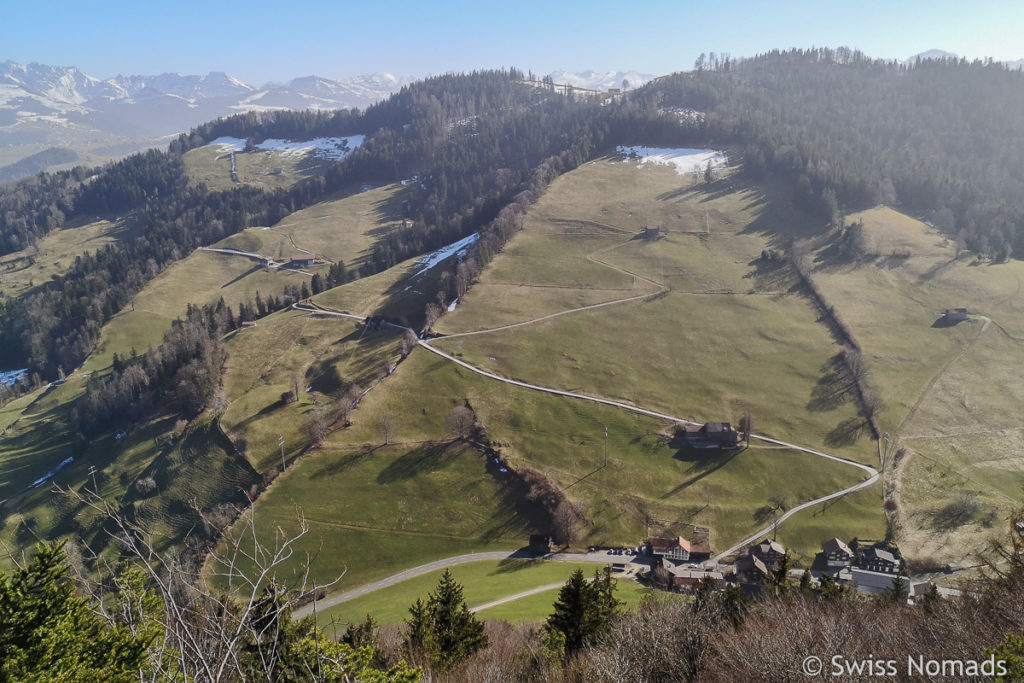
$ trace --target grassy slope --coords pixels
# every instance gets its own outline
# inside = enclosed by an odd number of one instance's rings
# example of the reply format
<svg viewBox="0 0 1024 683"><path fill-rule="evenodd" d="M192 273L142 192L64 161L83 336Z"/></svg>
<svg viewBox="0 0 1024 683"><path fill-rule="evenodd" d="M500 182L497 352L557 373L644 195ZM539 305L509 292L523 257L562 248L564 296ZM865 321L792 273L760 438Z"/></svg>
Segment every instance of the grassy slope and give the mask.
<svg viewBox="0 0 1024 683"><path fill-rule="evenodd" d="M881 255L859 264L831 264L820 251L815 279L854 331L873 367L873 381L887 403L880 420L883 429L908 446L912 454L900 479L903 526L900 536L904 550L914 557L971 564L971 557L995 534L1003 533L1003 520L1021 503L1024 486L1024 445L1020 437L1021 422L1018 407L1024 399L1024 379L1018 370L1024 358L1024 303L1019 296L1024 263L989 264L964 254L958 260L954 245L922 223L882 206L847 218L863 221L870 251ZM980 509L969 523L951 528L937 521L936 512L959 497L962 490L976 494ZM940 310L963 306L978 315L951 327L935 326ZM982 333L983 315L993 320Z"/></svg>
<svg viewBox="0 0 1024 683"><path fill-rule="evenodd" d="M236 152L236 172L240 183L269 189L288 188L305 178L316 174L325 162L310 155L286 154L279 150L257 150L250 152ZM213 190L229 190L236 186L230 175L230 155L226 152L220 152L215 146L204 146L188 151L183 157L190 180L194 183L203 183ZM273 173L277 169L282 169L280 174Z"/></svg>
<svg viewBox="0 0 1024 683"><path fill-rule="evenodd" d="M759 273L750 263L770 239L760 236L778 217L764 214L764 198L751 188L738 188L712 200L669 172L601 163L561 177L531 215L528 228L485 270L484 287L472 290L464 305L442 322L447 331L488 325L520 320L573 305L656 290L656 285L622 271L647 267L644 277L671 281L674 292L649 304L625 304L626 322L604 310L547 323L556 331L532 348L507 344L508 357L533 356L534 365L523 364L527 378L552 385L564 375L566 386L577 389L590 378L588 366L608 362L616 374L596 375L608 394L688 414L726 410L733 421L741 405L735 397L755 394L763 404L753 406L762 430L820 445L834 425L854 415L850 406L807 416L806 405L834 346L806 303L791 295L768 293L789 285L775 273ZM466 548L453 539L439 540L427 553L409 557L409 539L391 534L361 531L343 526L378 517L379 498L397 499L371 486L348 492L349 475L331 478L347 496L319 494L312 477L318 458L345 458L382 444L381 421L386 416L392 425L393 439L406 447L443 438L448 411L467 401L514 467L527 465L545 471L578 502L589 520L582 543L636 542L647 534L647 518L710 525L718 548L762 525L769 497L784 492L792 504L846 486L860 479L851 468L781 449L754 447L729 458L675 451L657 434L667 425L619 410L509 387L477 376L419 349L385 382L368 395L354 415L352 427L334 432L321 455L304 458L257 503L255 513L265 527L294 515L293 503L306 510L323 508L316 518L346 521L317 527L330 568L347 563L349 587L427 560L452 555ZM787 525L800 549L809 554L827 533L818 534L823 517L843 535L881 535L884 529L875 491L796 518ZM686 327L673 321L682 316L698 317L709 326L716 324L705 303L712 298L731 310L711 352L678 341ZM320 302L354 312L393 311L367 280L319 295ZM655 244L623 243L632 223L657 222L658 216L639 216L642 206L666 200L660 217L687 216L676 233ZM733 232L702 237L684 234L687 220L705 226L705 218ZM565 204L572 211L593 210L601 220L550 217ZM688 295L675 289L733 289L741 295ZM734 365L714 363L725 354L735 363L747 356L748 374L737 379ZM846 446L846 453L870 461L871 443ZM269 359L283 352L285 341L257 345ZM597 202L591 184L603 191L627 187L603 204ZM597 470L602 458L605 425L609 431L609 468ZM451 504L450 489L437 489L433 504L442 508ZM595 354L589 365L570 359L580 350ZM376 548L372 563L362 555L361 541ZM586 259L601 248L597 258L619 266L620 271ZM513 546L525 543L525 528L509 538ZM392 293L406 291L399 278L386 285ZM500 342L519 331L478 337ZM344 335L349 324L337 320L335 336ZM529 288L530 294L507 296L510 288ZM696 355L704 359L697 374L690 365ZM785 420L769 424L767 416L781 416L792 407ZM661 365L688 378L659 374ZM629 336L636 327L646 331L641 339ZM629 354L630 348L646 348L644 355ZM752 337L749 350L738 338ZM804 519L814 533L802 532Z"/></svg>
<svg viewBox="0 0 1024 683"><path fill-rule="evenodd" d="M310 531L297 546L315 557L314 572L321 581L346 570L344 587L357 586L389 575L403 568L457 554L480 550L514 549L524 545L530 530L512 488L499 477L488 475L483 454L461 443L430 444L401 441L390 446L347 447L330 443L318 452L305 457L279 477L253 508L258 533L264 538L279 525L287 531L297 530L297 509L306 519ZM302 557L288 567L296 569ZM239 526L233 533L242 533L244 527Z"/></svg>
<svg viewBox="0 0 1024 683"><path fill-rule="evenodd" d="M247 259L197 251L169 268L140 291L132 307L120 313L104 327L98 347L65 385L48 389L43 388L0 409L0 428L7 429L0 439L0 501L6 501L1 535L7 540L20 533L17 545L34 542L34 537L22 529L21 519L29 519L42 538L52 528L55 500L48 485L26 492L26 487L76 451L68 426L70 408L81 393L88 373L107 371L114 353L127 355L132 348L141 353L160 340L173 319L184 315L188 304L212 303L222 296L232 306L257 294L279 293L286 284L299 284L308 277L289 272L267 273ZM359 365L351 379L369 384L382 356L395 357L396 341L393 334L343 344L337 336L316 349L317 355L290 357L283 375L270 373L255 382L256 393L245 397L255 413L279 398L294 369L311 382L333 365L345 372ZM55 479L56 483L78 487L86 481L89 466L93 465L115 486L105 494L119 497L162 452L153 439L171 430L172 424L159 420L152 425L141 426L126 439L116 442L111 434L97 440ZM269 422L237 436L254 439L254 464L264 471L275 462L277 433L289 434L289 451L298 453L303 417L285 412ZM96 241L115 237L117 226L100 223L61 232L65 235L80 236L86 241L63 244L60 259L71 259L78 248L92 248ZM271 318L265 326L243 332L239 343L229 342L230 359L227 386L231 391L234 381L230 371L235 358L245 359L245 339L258 338L266 328L275 329ZM375 295L380 301L387 301L387 289L412 265L411 261L390 274L376 275L372 285L386 291ZM347 225L371 232L381 227L368 218ZM403 303L408 308L423 311L423 299L407 295ZM275 327L282 338L290 339L290 323L284 322ZM343 199L335 203L335 209L343 213L353 208ZM240 411L233 405L224 425L233 426L229 419ZM377 200L387 202L388 189L377 193ZM366 291L364 282L351 283L354 289ZM273 443L274 448L264 448L260 438ZM308 401L297 407L305 411L312 406ZM357 195L355 202L366 202L365 195ZM283 318L292 314L285 310L277 315ZM263 363L258 346L254 355ZM238 423L253 415L239 415ZM326 230L319 239L328 239ZM197 469L191 476L202 476Z"/></svg>
<svg viewBox="0 0 1024 683"><path fill-rule="evenodd" d="M94 252L107 244L117 241L128 229L125 222L112 222L105 219L54 231L38 241L37 249L27 249L0 256L0 300L17 298L35 287L45 284L52 276L65 272L74 262L75 257L90 252Z"/></svg>
<svg viewBox="0 0 1024 683"><path fill-rule="evenodd" d="M488 280L511 284L516 278L571 287L573 292L606 287L609 280L630 283L631 277L588 260L587 256L666 285L671 291L656 300L603 308L511 330L437 342L438 346L478 365L512 377L623 400L676 415L736 422L745 406L753 410L761 431L871 463L875 459L869 442L850 443L841 426L856 415L851 402L833 409L807 409L829 359L837 350L806 299L788 292L792 282L783 272L759 272L756 261L767 242L762 233L783 217L771 215L763 196L751 187L716 187L711 193L666 168L632 169L629 164L597 162L559 179L532 211L529 226L489 268ZM460 319L478 320L496 305L490 290L474 290L441 328L444 332L470 329ZM639 226L649 222L661 224L668 234L657 241L630 239ZM599 224L613 226L600 238L567 232L564 226ZM518 319L525 320L547 312L526 304Z"/></svg>
<svg viewBox="0 0 1024 683"><path fill-rule="evenodd" d="M579 567L589 578L600 565L593 563L569 563L510 559L498 561L479 561L451 567L452 576L463 585L466 602L471 608L538 587L566 580ZM318 614L318 620L323 623L333 620L340 624L361 621L368 613L381 625L400 623L408 617L408 608L418 598L426 598L429 592L435 588L444 571L439 571L413 578L392 586L344 603ZM543 620L551 611L558 588L478 612L481 619L504 619L513 622ZM642 589L635 581L618 580L616 595L630 605L637 603Z"/></svg>

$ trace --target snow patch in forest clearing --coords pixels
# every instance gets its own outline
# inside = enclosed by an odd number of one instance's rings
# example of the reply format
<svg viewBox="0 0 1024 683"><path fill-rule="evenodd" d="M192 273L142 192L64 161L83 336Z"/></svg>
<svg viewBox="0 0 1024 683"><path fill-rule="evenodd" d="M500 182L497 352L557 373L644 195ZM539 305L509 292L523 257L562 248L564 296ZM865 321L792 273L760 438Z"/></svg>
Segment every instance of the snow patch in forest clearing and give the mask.
<svg viewBox="0 0 1024 683"><path fill-rule="evenodd" d="M365 139L365 135L351 135L344 137L325 137L317 138L307 141L292 141L280 139L268 139L257 145L258 149L270 151L279 151L285 156L300 156L311 153L316 157L333 161L341 161L348 153L362 145Z"/></svg>
<svg viewBox="0 0 1024 683"><path fill-rule="evenodd" d="M216 147L216 151L220 153L228 153L233 151L240 152L244 150L246 145L246 140L227 136L223 136L212 141L207 145L211 147Z"/></svg>
<svg viewBox="0 0 1024 683"><path fill-rule="evenodd" d="M306 141L293 141L282 139L268 139L256 145L256 149L267 151L277 151L283 156L304 156L311 153L316 157L331 161L340 161L349 153L363 144L365 140L365 135L352 135L341 137L321 137ZM245 150L248 141L243 139L227 136L223 136L210 142L208 146L215 147L218 153L241 152Z"/></svg>
<svg viewBox="0 0 1024 683"><path fill-rule="evenodd" d="M675 166L677 174L681 175L705 170L709 162L712 168L726 167L728 162L725 152L706 149L669 148L661 148L641 146L625 146L619 145L617 149L617 153L625 156L627 161L632 160L638 160L641 166L648 163Z"/></svg>
<svg viewBox="0 0 1024 683"><path fill-rule="evenodd" d="M444 260L454 255L462 256L479 238L479 232L474 234L446 246L422 258L417 264L421 269L411 277L415 278L425 273Z"/></svg>
<svg viewBox="0 0 1024 683"><path fill-rule="evenodd" d="M447 307L447 311L449 312L453 312L456 308L459 302L459 298L457 296Z"/></svg>

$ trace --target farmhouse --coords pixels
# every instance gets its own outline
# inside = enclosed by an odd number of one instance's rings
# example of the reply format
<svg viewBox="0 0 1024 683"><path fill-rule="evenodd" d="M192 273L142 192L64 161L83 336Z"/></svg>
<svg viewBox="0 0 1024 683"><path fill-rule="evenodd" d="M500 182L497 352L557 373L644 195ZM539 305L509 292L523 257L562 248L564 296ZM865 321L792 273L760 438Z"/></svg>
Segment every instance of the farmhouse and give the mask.
<svg viewBox="0 0 1024 683"><path fill-rule="evenodd" d="M900 567L900 561L890 552L886 550L873 547L869 547L862 552L861 569L872 572L876 572L890 574L898 574Z"/></svg>
<svg viewBox="0 0 1024 683"><path fill-rule="evenodd" d="M786 552L785 548L781 544L774 540L765 539L761 543L751 547L748 553L753 557L760 559L768 568L773 568L778 561Z"/></svg>
<svg viewBox="0 0 1024 683"><path fill-rule="evenodd" d="M649 239L658 237L660 234L660 226L656 225L645 225L643 233L643 237Z"/></svg>
<svg viewBox="0 0 1024 683"><path fill-rule="evenodd" d="M959 322L967 319L968 312L966 308L949 308L943 311L943 320L949 322Z"/></svg>
<svg viewBox="0 0 1024 683"><path fill-rule="evenodd" d="M691 541L681 537L672 538L649 538L647 545L649 554L655 557L683 562L704 560L710 557L711 550L709 541Z"/></svg>
<svg viewBox="0 0 1024 683"><path fill-rule="evenodd" d="M674 589L685 590L689 590L702 580L710 579L720 586L724 581L724 577L722 573L718 571L710 571L686 568L684 567L667 567L671 577L671 584Z"/></svg>
<svg viewBox="0 0 1024 683"><path fill-rule="evenodd" d="M831 568L849 566L853 558L853 553L847 544L836 537L822 544L822 553L826 560L826 565Z"/></svg>
<svg viewBox="0 0 1024 683"><path fill-rule="evenodd" d="M721 449L736 448L739 440L737 431L727 422L710 422L698 427L685 427L684 438L689 447L699 449L710 449L717 448Z"/></svg>
<svg viewBox="0 0 1024 683"><path fill-rule="evenodd" d="M310 256L305 256L303 257L292 258L289 264L290 267L301 268L310 267L314 265L314 257Z"/></svg>

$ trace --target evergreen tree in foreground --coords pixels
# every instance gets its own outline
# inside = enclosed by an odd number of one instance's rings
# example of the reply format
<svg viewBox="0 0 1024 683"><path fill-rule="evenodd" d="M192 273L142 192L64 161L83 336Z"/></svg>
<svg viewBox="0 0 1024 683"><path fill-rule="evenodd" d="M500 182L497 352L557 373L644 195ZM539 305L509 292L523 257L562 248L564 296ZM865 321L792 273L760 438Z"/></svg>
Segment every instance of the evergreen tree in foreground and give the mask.
<svg viewBox="0 0 1024 683"><path fill-rule="evenodd" d="M452 578L451 571L446 569L437 587L428 597L426 603L419 599L410 608L410 617L407 621L407 641L410 646L425 653L434 667L444 670L452 668L488 644L488 638L484 633L484 624L471 613L463 596L463 587Z"/></svg>
<svg viewBox="0 0 1024 683"><path fill-rule="evenodd" d="M77 595L68 573L64 551L57 545L40 545L34 558L27 567L8 574L0 574L0 681L138 681L138 672L147 661L149 647L160 634L158 627L150 626L134 632L125 625L109 626L94 613L86 599Z"/></svg>
<svg viewBox="0 0 1024 683"><path fill-rule="evenodd" d="M549 617L545 628L549 632L555 632L564 638L564 645L566 652L573 652L593 643L607 628L622 603L614 597L616 582L612 577L610 567L606 566L601 570L596 571L594 579L590 582L585 578L581 569L577 569L562 588L554 605L554 611Z"/></svg>

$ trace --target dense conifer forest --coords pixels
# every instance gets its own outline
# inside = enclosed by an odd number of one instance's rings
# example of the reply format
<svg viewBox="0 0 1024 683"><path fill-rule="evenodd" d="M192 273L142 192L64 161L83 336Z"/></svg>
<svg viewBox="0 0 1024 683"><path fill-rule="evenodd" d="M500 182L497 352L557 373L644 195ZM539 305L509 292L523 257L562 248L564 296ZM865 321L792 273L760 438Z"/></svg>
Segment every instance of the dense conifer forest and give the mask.
<svg viewBox="0 0 1024 683"><path fill-rule="evenodd" d="M869 58L858 51L843 48L777 51L737 62L713 57L691 72L674 74L654 81L636 95L654 107L705 111L707 134L744 145L746 169L758 179L768 173L784 174L794 185L795 199L807 209L837 223L842 212L858 210L881 203L898 206L922 216L972 250L1001 260L1024 253L1024 210L1018 193L1024 178L1024 120L1018 115L1024 105L1024 74L992 62L957 60L927 60L908 65Z"/></svg>

